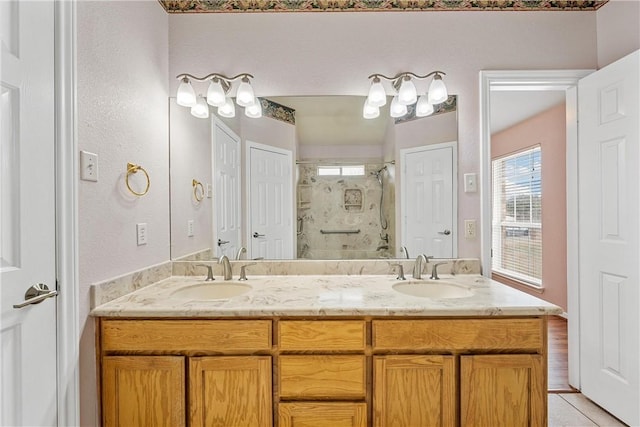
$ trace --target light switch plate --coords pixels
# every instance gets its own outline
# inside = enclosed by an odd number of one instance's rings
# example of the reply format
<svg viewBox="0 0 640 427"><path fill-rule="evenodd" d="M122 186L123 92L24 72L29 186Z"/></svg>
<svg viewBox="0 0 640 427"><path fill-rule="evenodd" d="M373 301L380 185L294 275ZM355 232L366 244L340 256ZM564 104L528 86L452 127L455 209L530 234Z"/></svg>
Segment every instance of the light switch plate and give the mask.
<svg viewBox="0 0 640 427"><path fill-rule="evenodd" d="M97 154L85 151L80 151L80 176L81 180L97 182L98 178L98 156Z"/></svg>
<svg viewBox="0 0 640 427"><path fill-rule="evenodd" d="M468 174L464 174L464 192L477 192L477 174L475 173L466 173Z"/></svg>
<svg viewBox="0 0 640 427"><path fill-rule="evenodd" d="M147 243L147 223L138 223L137 225L136 223L137 239L137 245L139 246L148 244Z"/></svg>
<svg viewBox="0 0 640 427"><path fill-rule="evenodd" d="M194 235L194 220L188 220L187 229L187 237L193 237Z"/></svg>

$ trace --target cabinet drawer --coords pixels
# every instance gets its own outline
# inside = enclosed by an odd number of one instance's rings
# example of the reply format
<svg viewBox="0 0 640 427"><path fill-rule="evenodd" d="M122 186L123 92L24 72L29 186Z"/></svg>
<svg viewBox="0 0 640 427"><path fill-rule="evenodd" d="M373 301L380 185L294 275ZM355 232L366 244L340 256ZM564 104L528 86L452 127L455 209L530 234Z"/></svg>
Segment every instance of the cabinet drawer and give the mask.
<svg viewBox="0 0 640 427"><path fill-rule="evenodd" d="M303 427L307 426L320 427L367 427L367 410L366 403L362 402L297 402L295 403L283 403L279 404L278 412L279 424L280 427Z"/></svg>
<svg viewBox="0 0 640 427"><path fill-rule="evenodd" d="M281 398L305 399L324 398L345 399L364 398L366 390L366 361L365 356L357 355L306 355L302 356L280 356L279 361L279 366L278 370Z"/></svg>
<svg viewBox="0 0 640 427"><path fill-rule="evenodd" d="M278 341L281 351L363 351L366 344L366 329L365 322L360 320L346 321L315 321L279 321L279 337Z"/></svg>
<svg viewBox="0 0 640 427"><path fill-rule="evenodd" d="M433 350L456 351L479 350L515 350L525 352L542 352L546 338L544 320L539 318L522 318L518 319L469 319L399 320L374 320L372 323L374 351L385 350Z"/></svg>
<svg viewBox="0 0 640 427"><path fill-rule="evenodd" d="M271 350L271 320L200 320L196 321L188 320L102 320L101 325L102 350L106 352L126 351L131 352L148 352L152 351L167 352L175 351L184 352L195 351L232 352Z"/></svg>

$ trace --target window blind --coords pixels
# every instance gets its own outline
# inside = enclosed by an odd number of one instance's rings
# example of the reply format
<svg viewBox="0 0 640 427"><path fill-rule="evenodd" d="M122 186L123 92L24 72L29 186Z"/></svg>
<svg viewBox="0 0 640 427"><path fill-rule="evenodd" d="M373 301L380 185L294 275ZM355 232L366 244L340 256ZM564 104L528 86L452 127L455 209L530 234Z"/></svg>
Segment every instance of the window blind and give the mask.
<svg viewBox="0 0 640 427"><path fill-rule="evenodd" d="M541 148L537 147L492 161L493 195L492 220L492 268L494 272L537 287L542 287L542 230L541 215L542 211L541 160Z"/></svg>

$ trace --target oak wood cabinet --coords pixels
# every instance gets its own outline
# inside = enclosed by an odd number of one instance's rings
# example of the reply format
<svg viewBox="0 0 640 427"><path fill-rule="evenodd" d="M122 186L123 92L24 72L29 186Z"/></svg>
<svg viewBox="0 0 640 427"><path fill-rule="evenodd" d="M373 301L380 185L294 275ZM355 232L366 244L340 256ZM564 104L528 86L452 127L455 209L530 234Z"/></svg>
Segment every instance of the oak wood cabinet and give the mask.
<svg viewBox="0 0 640 427"><path fill-rule="evenodd" d="M508 425L546 426L547 421L547 377L546 316L523 317L437 318L278 318L256 319L98 319L97 342L102 420L104 426L244 426L309 427L465 426Z"/></svg>

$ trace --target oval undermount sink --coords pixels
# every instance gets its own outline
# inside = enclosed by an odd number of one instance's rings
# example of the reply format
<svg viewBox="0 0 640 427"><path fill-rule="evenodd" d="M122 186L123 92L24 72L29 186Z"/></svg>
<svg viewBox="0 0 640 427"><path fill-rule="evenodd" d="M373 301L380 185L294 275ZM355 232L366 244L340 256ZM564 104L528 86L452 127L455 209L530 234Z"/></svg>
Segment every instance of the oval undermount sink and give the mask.
<svg viewBox="0 0 640 427"><path fill-rule="evenodd" d="M210 282L200 283L183 287L173 292L172 296L183 299L198 300L210 300L227 299L244 294L252 290L251 286L246 284L240 283Z"/></svg>
<svg viewBox="0 0 640 427"><path fill-rule="evenodd" d="M430 280L413 281L399 282L393 285L393 289L398 292L407 295L425 298L442 299L463 298L472 296L474 294L472 290L466 287L453 283Z"/></svg>

